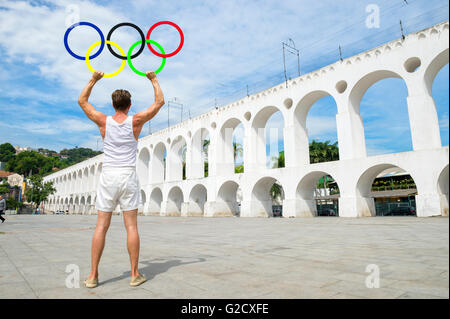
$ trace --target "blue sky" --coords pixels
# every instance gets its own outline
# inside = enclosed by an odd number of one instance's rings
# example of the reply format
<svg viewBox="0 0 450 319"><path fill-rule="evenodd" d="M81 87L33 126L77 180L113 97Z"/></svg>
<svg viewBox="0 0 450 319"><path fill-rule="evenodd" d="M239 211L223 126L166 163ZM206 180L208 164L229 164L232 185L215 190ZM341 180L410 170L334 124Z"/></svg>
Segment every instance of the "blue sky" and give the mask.
<svg viewBox="0 0 450 319"><path fill-rule="evenodd" d="M84 62L72 58L65 50L62 39L73 14L73 8L77 8L81 21L90 21L99 26L105 36L114 24L127 21L137 24L145 33L152 24L161 20L172 20L182 27L185 37L185 43L180 54L169 59L159 77L167 101L175 98L184 105L184 118L206 112L216 104L221 105L245 96L247 84L252 94L284 81L281 42L292 38L301 53L301 70L302 74L334 62L339 58L337 45L341 45L344 58L399 37L398 19L402 19L406 33L417 31L448 19L448 0L408 0L408 6L403 0L351 1L161 1L18 1L0 0L0 53L3 58L0 64L0 143L9 142L15 145L48 148L56 150L78 146L96 149L98 140L101 149L101 140L97 127L87 119L77 104L78 95L91 75ZM369 155L412 150L406 103L406 89L400 80L387 79L377 83L369 89L362 101L361 112L365 127L366 143ZM116 87L131 90L134 113L151 105L154 93L149 82L135 74L126 66L121 74L113 78L101 80L94 89L90 101L101 111L112 116L113 109L110 103L110 94ZM333 99L323 98L314 105L308 115L307 124L311 139L336 141L335 106ZM437 76L433 88L440 123L442 143L448 146L448 64ZM73 51L81 55L98 37L95 31L86 27L78 27L71 34L69 41ZM173 28L162 26L152 34L152 38L161 43L167 53L178 46L179 36ZM117 69L121 63L106 50L92 62L93 67L109 73ZM134 29L120 28L112 37L126 49L139 38ZM368 29L365 25L367 4L377 4L380 9L380 29ZM146 51L132 62L141 70L158 68L161 60ZM167 126L167 107L152 122L152 132ZM296 56L287 56L288 77L297 77ZM282 127L281 114L276 114L269 120L268 127ZM171 125L180 121L180 111L172 109L170 115ZM140 136L149 134L146 126ZM283 148L283 141L278 141L279 150Z"/></svg>

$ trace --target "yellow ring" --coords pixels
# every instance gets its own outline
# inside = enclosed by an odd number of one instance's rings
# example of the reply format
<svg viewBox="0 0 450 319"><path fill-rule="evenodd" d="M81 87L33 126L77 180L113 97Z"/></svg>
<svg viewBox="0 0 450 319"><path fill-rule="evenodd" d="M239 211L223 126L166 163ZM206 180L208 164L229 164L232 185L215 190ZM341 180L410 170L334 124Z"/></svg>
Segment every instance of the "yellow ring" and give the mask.
<svg viewBox="0 0 450 319"><path fill-rule="evenodd" d="M89 69L93 74L95 71L90 64L89 57L90 53L93 49L96 46L101 44L101 40L91 45L88 49L86 55L86 64ZM121 65L119 69L115 72L110 74L104 74L103 78L104 77L106 78L108 77L112 77L118 74L122 71L126 64L126 60L123 60ZM107 40L106 39L106 44L110 44L116 47L120 52L122 56L126 57L126 55L122 48L117 44L114 42Z"/></svg>

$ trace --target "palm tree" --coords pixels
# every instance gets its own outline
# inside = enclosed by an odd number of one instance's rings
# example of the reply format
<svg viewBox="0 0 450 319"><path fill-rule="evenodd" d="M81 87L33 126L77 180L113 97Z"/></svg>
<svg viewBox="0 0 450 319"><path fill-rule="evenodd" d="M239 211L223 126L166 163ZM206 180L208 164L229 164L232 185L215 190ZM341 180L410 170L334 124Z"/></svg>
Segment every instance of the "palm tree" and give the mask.
<svg viewBox="0 0 450 319"><path fill-rule="evenodd" d="M234 162L236 165L236 160L238 156L242 157L243 155L243 148L241 144L237 142L233 141L233 146L234 152L233 150L234 158ZM235 166L235 173L243 173L244 169L244 167L242 163L241 165Z"/></svg>
<svg viewBox="0 0 450 319"><path fill-rule="evenodd" d="M208 177L209 170L208 165L208 153L210 142L210 140L209 139L205 139L204 141L203 139L203 144L202 149L205 161L204 162L204 177Z"/></svg>
<svg viewBox="0 0 450 319"><path fill-rule="evenodd" d="M284 150L279 152L279 156L277 157L275 156L271 158L274 162L272 168L280 168L285 167L285 161ZM274 200L282 195L282 189L281 185L276 182L272 185L272 186L270 190L270 195L272 200Z"/></svg>
<svg viewBox="0 0 450 319"><path fill-rule="evenodd" d="M203 144L202 148L204 156L205 156L205 160L207 161L208 157L208 148L209 150L210 141L209 139L205 139L204 141L203 139Z"/></svg>
<svg viewBox="0 0 450 319"><path fill-rule="evenodd" d="M331 161L339 160L339 154L338 141L330 145L330 141L321 142L317 142L314 140L309 144L310 160L311 163L315 163Z"/></svg>
<svg viewBox="0 0 450 319"><path fill-rule="evenodd" d="M186 178L186 159L187 147L188 146L184 145L181 150L182 164L182 179L185 180Z"/></svg>
<svg viewBox="0 0 450 319"><path fill-rule="evenodd" d="M272 157L272 159L274 162L272 168L280 168L285 167L285 161L284 150L279 152L279 156L276 156Z"/></svg>
<svg viewBox="0 0 450 319"><path fill-rule="evenodd" d="M277 182L275 182L272 186L270 190L270 194L272 201L276 200L277 198L281 198L282 196L282 186Z"/></svg>
<svg viewBox="0 0 450 319"><path fill-rule="evenodd" d="M237 142L233 142L234 156L234 161L236 161L236 159L238 156L238 155L242 157L243 155L243 148L241 144Z"/></svg>

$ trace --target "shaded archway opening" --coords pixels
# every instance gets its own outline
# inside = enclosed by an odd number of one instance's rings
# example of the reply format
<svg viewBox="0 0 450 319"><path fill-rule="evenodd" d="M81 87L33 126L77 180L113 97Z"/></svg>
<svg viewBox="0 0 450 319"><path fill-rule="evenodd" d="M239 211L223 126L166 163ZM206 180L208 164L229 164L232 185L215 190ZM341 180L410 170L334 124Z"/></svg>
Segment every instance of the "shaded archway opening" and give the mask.
<svg viewBox="0 0 450 319"><path fill-rule="evenodd" d="M272 177L264 177L257 182L254 187L252 191L252 215L260 217L281 217L283 213L283 203L285 196L283 188L279 181Z"/></svg>
<svg viewBox="0 0 450 319"><path fill-rule="evenodd" d="M140 184L143 185L147 185L149 181L149 170L150 154L148 149L147 148L143 148L139 153L138 159L137 162L137 171L139 178Z"/></svg>
<svg viewBox="0 0 450 319"><path fill-rule="evenodd" d="M68 210L68 212L69 214L73 214L74 212L74 201L72 196L69 201Z"/></svg>
<svg viewBox="0 0 450 319"><path fill-rule="evenodd" d="M435 77L432 86L432 96L435 102L436 109L438 117L441 141L441 146L448 146L449 144L449 83L449 63L442 67Z"/></svg>
<svg viewBox="0 0 450 319"><path fill-rule="evenodd" d="M371 85L365 89L358 106L364 131L366 150L368 156L393 153L404 152L413 150L411 133L407 102L408 90L405 81L401 78L391 76L386 78L372 79L376 82L366 82Z"/></svg>
<svg viewBox="0 0 450 319"><path fill-rule="evenodd" d="M86 191L88 189L89 185L89 169L86 167L83 172L83 177L80 183L80 191Z"/></svg>
<svg viewBox="0 0 450 319"><path fill-rule="evenodd" d="M272 115L268 119L265 126L265 134L266 156L266 168L281 168L285 167L284 144L284 120L281 112L277 111Z"/></svg>
<svg viewBox="0 0 450 319"><path fill-rule="evenodd" d="M335 100L327 91L313 91L302 98L296 107L294 114L296 125L294 126L296 139L295 152L298 161L306 163L315 163L339 160L339 153L337 139L337 130L336 123L337 105Z"/></svg>
<svg viewBox="0 0 450 319"><path fill-rule="evenodd" d="M67 182L67 180L68 179L65 174L63 180L62 189L64 194L67 193L68 186L66 186L70 183ZM70 177L69 178L70 180Z"/></svg>
<svg viewBox="0 0 450 319"><path fill-rule="evenodd" d="M244 173L244 163L243 159L244 151L243 147L244 131L244 127L241 121L236 118L230 118L222 126L220 134L220 143L218 151L220 155L218 157L220 168L219 168L223 175L227 175L235 173Z"/></svg>
<svg viewBox="0 0 450 319"><path fill-rule="evenodd" d="M449 216L449 165L447 165L443 170L439 176L438 181L438 192L440 195L441 216Z"/></svg>
<svg viewBox="0 0 450 319"><path fill-rule="evenodd" d="M306 118L306 132L308 136L309 150L309 159L310 163L316 163L334 161L339 160L339 153L336 122L337 105L333 97L329 95L318 99L311 105Z"/></svg>
<svg viewBox="0 0 450 319"><path fill-rule="evenodd" d="M168 196L166 211L166 216L181 216L182 205L184 201L184 199L182 191L179 187L175 186L169 191Z"/></svg>
<svg viewBox="0 0 450 319"><path fill-rule="evenodd" d="M75 214L79 214L80 205L79 204L79 200L78 195L76 198L75 196L74 204L74 208L73 213Z"/></svg>
<svg viewBox="0 0 450 319"><path fill-rule="evenodd" d="M79 210L79 214L84 214L86 211L86 204L85 197L81 197Z"/></svg>
<svg viewBox="0 0 450 319"><path fill-rule="evenodd" d="M339 187L335 179L327 173L323 171L315 171L310 173L309 173L301 179L296 189L297 199L296 215L309 217L318 216L322 216L339 217L339 204L340 192Z"/></svg>
<svg viewBox="0 0 450 319"><path fill-rule="evenodd" d="M148 209L149 215L158 216L160 215L161 207L161 205L163 198L162 192L160 188L157 188L153 189L150 195Z"/></svg>
<svg viewBox="0 0 450 319"><path fill-rule="evenodd" d="M204 214L205 204L207 201L207 190L205 186L201 184L197 184L199 185L194 186L191 191L189 197L189 206L187 214L189 216L203 216Z"/></svg>
<svg viewBox="0 0 450 319"><path fill-rule="evenodd" d="M75 172L73 172L72 175L70 187L70 193L75 193L76 189L75 188L76 180L77 182L76 176L77 176Z"/></svg>
<svg viewBox="0 0 450 319"><path fill-rule="evenodd" d="M186 161L187 149L187 145L184 145L181 150L182 158L182 179L185 180L187 179L187 166Z"/></svg>
<svg viewBox="0 0 450 319"><path fill-rule="evenodd" d="M208 129L204 128L199 128L193 135L191 141L191 151L190 174L191 178L201 178L208 177L209 173L209 157L210 135Z"/></svg>
<svg viewBox="0 0 450 319"><path fill-rule="evenodd" d="M280 168L279 161L280 157L284 156L284 119L280 109L274 106L266 106L257 113L254 118L252 124L252 132L253 138L250 142L250 145L253 149L253 155L252 162L261 168ZM284 162L280 162L283 164L281 167L284 167Z"/></svg>
<svg viewBox="0 0 450 319"><path fill-rule="evenodd" d="M97 167L95 178L95 189L96 189L99 183L100 176L102 172L102 163L100 163Z"/></svg>
<svg viewBox="0 0 450 319"><path fill-rule="evenodd" d="M151 174L152 178L151 182L154 183L161 183L165 181L166 177L166 158L167 156L166 147L164 143L160 142L154 147L152 160L151 161Z"/></svg>
<svg viewBox="0 0 450 319"><path fill-rule="evenodd" d="M141 188L140 195L140 200L138 208L138 213L143 213L144 211L144 207L146 203L146 195L144 190L142 189Z"/></svg>
<svg viewBox="0 0 450 319"><path fill-rule="evenodd" d="M240 188L239 184L233 181L227 181L223 183L219 189L216 201L216 208L214 212L214 216L231 216L240 217L240 211L242 199L242 192Z"/></svg>
<svg viewBox="0 0 450 319"><path fill-rule="evenodd" d="M93 205L91 204L93 204L92 201L92 197L89 195L87 198L86 202L87 204L87 208L86 212L89 214L93 213L92 212Z"/></svg>
<svg viewBox="0 0 450 319"><path fill-rule="evenodd" d="M94 165L90 167L89 174L89 190L91 190L95 189L95 167Z"/></svg>
<svg viewBox="0 0 450 319"><path fill-rule="evenodd" d="M82 178L83 174L82 170L79 170L78 173L77 181L76 186L75 192L81 192L82 184Z"/></svg>
<svg viewBox="0 0 450 319"><path fill-rule="evenodd" d="M185 156L183 160L183 150L187 145L186 140L180 135L173 139L170 149L170 153L168 158L169 160L169 169L168 167L169 179L171 181L179 181L183 180L183 162L185 162Z"/></svg>
<svg viewBox="0 0 450 319"><path fill-rule="evenodd" d="M437 75L447 64L448 67L449 59L449 50L447 47L446 49L436 56L431 63L430 63L425 71L424 76L425 84L427 88L429 94L432 95L433 88L435 80ZM448 72L447 75L448 77Z"/></svg>
<svg viewBox="0 0 450 319"><path fill-rule="evenodd" d="M380 164L366 170L361 176L357 184L357 193L359 196L357 205L358 213L362 216L417 216L416 207L416 203L417 187L411 175L401 168L391 164Z"/></svg>

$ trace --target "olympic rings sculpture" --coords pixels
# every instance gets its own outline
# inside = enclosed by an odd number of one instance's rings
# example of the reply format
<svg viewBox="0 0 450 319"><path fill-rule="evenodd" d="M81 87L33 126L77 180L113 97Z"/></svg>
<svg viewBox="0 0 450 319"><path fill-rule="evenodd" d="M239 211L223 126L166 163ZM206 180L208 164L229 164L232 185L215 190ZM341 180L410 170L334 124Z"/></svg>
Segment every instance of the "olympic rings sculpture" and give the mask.
<svg viewBox="0 0 450 319"><path fill-rule="evenodd" d="M112 77L118 75L123 69L127 63L132 71L141 76L146 76L146 74L136 69L132 64L131 60L139 56L143 51L146 43L151 52L155 55L162 58L161 66L154 72L157 74L162 71L166 62L166 58L171 57L179 53L184 43L184 35L180 27L171 21L161 21L154 24L148 31L146 37L140 28L134 24L126 22L115 25L107 34L106 41L101 30L95 25L89 22L79 22L74 24L67 29L64 36L64 44L66 49L70 55L79 60L85 60L88 68L92 73L95 72L90 63L90 61L97 57L103 51L105 44L112 55L122 60L123 60L118 70L113 73L105 74L104 77ZM68 40L69 33L76 27L82 25L92 27L100 36L100 40L91 45L88 49L85 56L76 55L69 47ZM162 46L154 40L150 40L150 36L155 28L164 24L171 25L180 33L180 43L176 50L166 54ZM113 32L117 29L124 26L128 26L134 28L140 35L141 39L133 44L129 49L127 53L116 43L110 40ZM140 44L139 50L135 54L131 55L134 48ZM100 46L98 50L91 56L91 52L96 46ZM112 46L118 49L121 55L117 54L113 49ZM155 45L159 49L159 53L153 48L151 44Z"/></svg>

